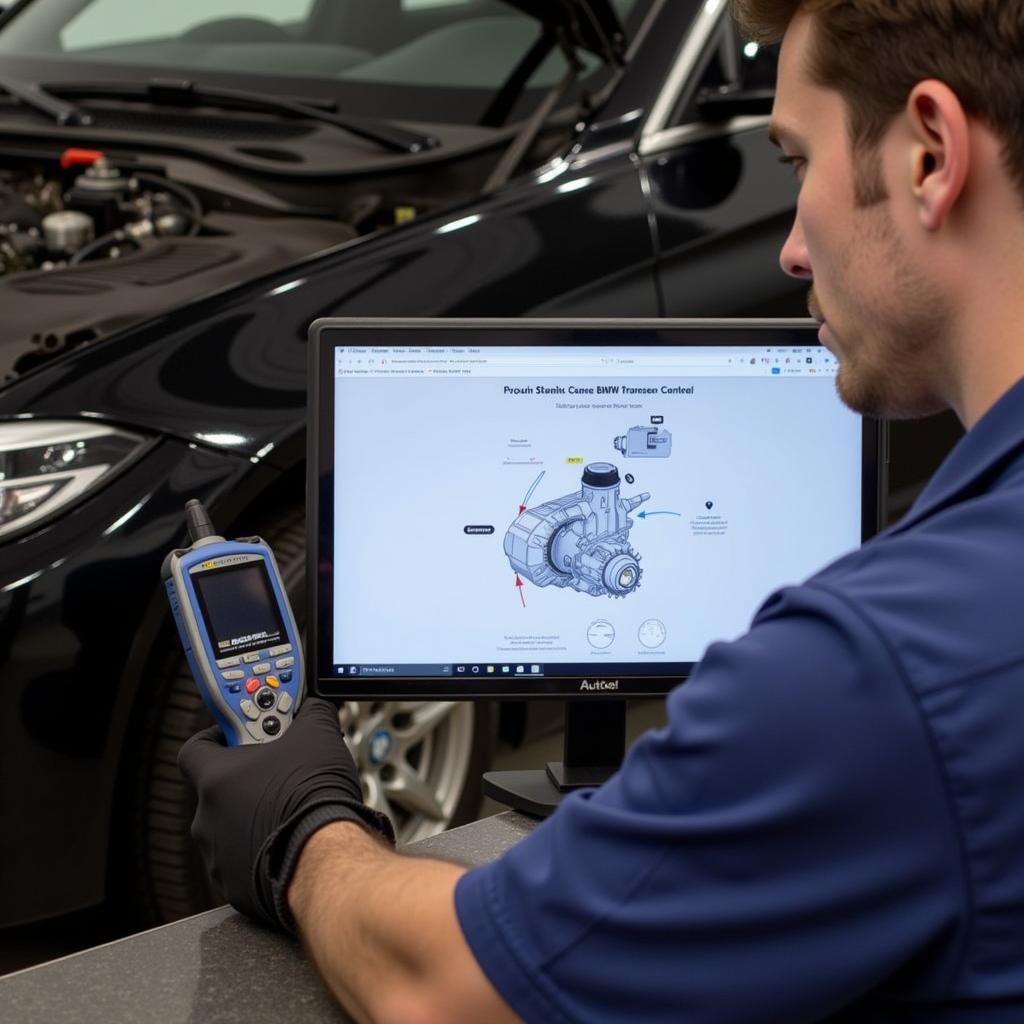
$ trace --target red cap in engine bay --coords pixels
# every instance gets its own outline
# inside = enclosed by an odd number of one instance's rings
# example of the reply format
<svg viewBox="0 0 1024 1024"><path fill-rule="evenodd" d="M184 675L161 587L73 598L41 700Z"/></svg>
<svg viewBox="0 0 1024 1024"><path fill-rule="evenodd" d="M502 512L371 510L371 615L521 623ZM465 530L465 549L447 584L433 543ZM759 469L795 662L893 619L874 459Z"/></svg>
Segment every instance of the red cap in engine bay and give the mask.
<svg viewBox="0 0 1024 1024"><path fill-rule="evenodd" d="M64 150L60 158L60 167L66 170L78 166L90 167L105 155L101 150L71 147Z"/></svg>

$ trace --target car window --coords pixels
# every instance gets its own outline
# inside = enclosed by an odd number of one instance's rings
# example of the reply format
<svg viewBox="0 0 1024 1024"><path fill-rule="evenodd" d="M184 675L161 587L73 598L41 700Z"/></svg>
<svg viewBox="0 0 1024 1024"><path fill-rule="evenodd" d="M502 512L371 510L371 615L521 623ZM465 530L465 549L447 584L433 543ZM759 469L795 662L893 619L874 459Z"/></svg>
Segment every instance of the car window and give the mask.
<svg viewBox="0 0 1024 1024"><path fill-rule="evenodd" d="M310 93L294 83L285 87L291 95L332 97L348 113L444 122L478 123L491 108L492 100L514 76L544 31L541 20L502 0L183 0L152 6L133 0L33 0L0 29L0 61L8 62L8 74L44 81L105 79L104 68L120 70L117 79L162 77L225 82L225 77L236 78L242 88L270 93L281 89L274 76L316 82ZM568 65L563 51L554 44L527 80L507 118L514 121L527 115L565 75ZM597 55L581 52L581 71L566 100L571 103L600 89L615 73ZM629 39L643 21L654 0L611 0ZM75 70L46 79L55 65Z"/></svg>
<svg viewBox="0 0 1024 1024"><path fill-rule="evenodd" d="M134 0L36 0L0 31L0 55L64 56L87 61L297 76L338 77L356 81L495 89L503 84L542 33L541 21L500 0L293 0L178 0L170 4L147 5ZM530 88L551 87L565 73L566 61L557 48L529 79ZM620 19L634 22L652 0L612 0ZM602 66L599 58L583 53L584 76Z"/></svg>
<svg viewBox="0 0 1024 1024"><path fill-rule="evenodd" d="M183 36L202 25L227 19L252 19L283 27L307 19L315 0L178 0L174 3L145 5L135 0L95 0L68 20L59 36L64 51L71 52L101 46L117 45L164 37Z"/></svg>

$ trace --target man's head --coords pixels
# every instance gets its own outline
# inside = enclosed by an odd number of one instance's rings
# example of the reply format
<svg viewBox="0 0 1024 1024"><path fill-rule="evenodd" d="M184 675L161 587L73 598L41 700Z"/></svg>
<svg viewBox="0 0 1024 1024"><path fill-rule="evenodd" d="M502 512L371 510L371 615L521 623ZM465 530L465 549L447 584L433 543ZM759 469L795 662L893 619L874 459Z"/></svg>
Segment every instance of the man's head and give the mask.
<svg viewBox="0 0 1024 1024"><path fill-rule="evenodd" d="M839 391L848 404L863 412L892 416L921 416L952 404L961 411L962 346L958 347L965 305L956 287L994 207L980 200L979 188L1001 178L1003 202L1024 225L1024 60L1024 0L733 0L735 14L751 37L763 42L783 40L772 133L801 178L801 193L794 229L782 252L783 268L812 282L811 313L825 322L821 338L840 357Z"/></svg>

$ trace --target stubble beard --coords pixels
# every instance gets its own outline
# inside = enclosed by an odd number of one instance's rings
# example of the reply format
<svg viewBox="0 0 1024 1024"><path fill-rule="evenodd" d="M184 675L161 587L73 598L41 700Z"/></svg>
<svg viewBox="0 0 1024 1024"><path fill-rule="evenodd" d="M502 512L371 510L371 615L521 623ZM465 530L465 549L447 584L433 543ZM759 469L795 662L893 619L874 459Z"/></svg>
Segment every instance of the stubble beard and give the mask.
<svg viewBox="0 0 1024 1024"><path fill-rule="evenodd" d="M912 419L930 415L949 407L935 385L941 364L940 348L944 325L949 323L945 299L932 282L913 266L884 204L878 203L861 236L841 252L835 266L847 269L844 277L856 276L860 267L879 280L878 267L868 267L866 260L878 261L890 271L889 281L848 301L853 315L839 316L842 325L851 327L837 343L839 366L835 384L841 400L856 413L877 418ZM812 289L809 304L814 312L820 309Z"/></svg>

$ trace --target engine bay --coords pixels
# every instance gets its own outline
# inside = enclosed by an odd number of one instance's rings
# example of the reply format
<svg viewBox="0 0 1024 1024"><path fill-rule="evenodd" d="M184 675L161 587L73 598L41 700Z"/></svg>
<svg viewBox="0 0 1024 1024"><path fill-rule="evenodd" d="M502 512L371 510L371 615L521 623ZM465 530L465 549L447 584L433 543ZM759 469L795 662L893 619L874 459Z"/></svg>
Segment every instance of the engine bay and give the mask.
<svg viewBox="0 0 1024 1024"><path fill-rule="evenodd" d="M315 129L282 165L280 148L247 146L244 157L220 154L214 141L190 140L138 149L120 142L110 148L42 148L22 136L9 147L0 165L0 309L0 386L60 354L224 288L257 278L327 249L404 224L481 192L508 146L520 163L537 166L562 149L573 128L573 117L559 114L521 139L516 125L501 129L458 126L446 130L444 147L422 154L379 155L372 147L339 151L338 132ZM310 161L327 143L333 139L331 167ZM240 130L234 119L219 118L210 128ZM269 118L258 122L264 136L283 126ZM256 126L249 120L243 126L250 141Z"/></svg>
<svg viewBox="0 0 1024 1024"><path fill-rule="evenodd" d="M148 239L194 235L201 230L203 209L194 192L156 174L125 173L97 150L67 149L61 156L60 167L64 175L49 177L40 172L30 176L0 172L0 270L4 274L33 270L47 271L80 264L93 259L112 258L141 249Z"/></svg>
<svg viewBox="0 0 1024 1024"><path fill-rule="evenodd" d="M0 173L0 305L6 312L0 327L0 376L9 381L53 356L175 307L191 299L278 269L303 257L411 219L433 204L416 199L385 198L386 192L322 186L309 192L320 200L315 207L302 208L275 192L234 191L233 175L223 175L196 188L174 179L164 166L109 155L98 149L69 148L49 160L11 161Z"/></svg>

